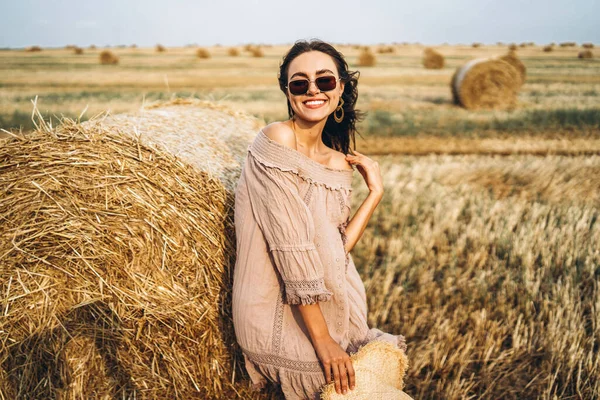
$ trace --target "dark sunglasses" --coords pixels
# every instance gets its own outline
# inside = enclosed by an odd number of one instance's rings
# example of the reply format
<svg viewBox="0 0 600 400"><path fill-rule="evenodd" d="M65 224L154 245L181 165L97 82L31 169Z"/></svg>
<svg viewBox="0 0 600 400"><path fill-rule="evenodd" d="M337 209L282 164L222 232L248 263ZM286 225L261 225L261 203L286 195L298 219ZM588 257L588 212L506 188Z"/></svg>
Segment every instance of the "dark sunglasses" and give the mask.
<svg viewBox="0 0 600 400"><path fill-rule="evenodd" d="M300 79L289 82L288 87L291 94L296 95L302 95L307 93L311 82L307 79ZM314 81L319 90L322 92L330 91L336 88L337 84L336 76L324 76L322 77L317 77Z"/></svg>

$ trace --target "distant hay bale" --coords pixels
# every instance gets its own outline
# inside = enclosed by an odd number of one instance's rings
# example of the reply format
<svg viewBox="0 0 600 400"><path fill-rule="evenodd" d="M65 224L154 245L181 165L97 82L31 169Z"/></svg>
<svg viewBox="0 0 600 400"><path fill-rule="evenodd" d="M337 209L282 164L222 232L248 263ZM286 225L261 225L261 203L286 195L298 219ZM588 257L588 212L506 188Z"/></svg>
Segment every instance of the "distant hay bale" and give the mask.
<svg viewBox="0 0 600 400"><path fill-rule="evenodd" d="M560 42L560 47L575 47L577 44L574 42L562 42L561 44Z"/></svg>
<svg viewBox="0 0 600 400"><path fill-rule="evenodd" d="M511 43L508 48L509 48L510 51L515 51L519 48L518 47L515 43Z"/></svg>
<svg viewBox="0 0 600 400"><path fill-rule="evenodd" d="M428 47L424 49L422 60L423 66L427 69L443 69L445 61L443 55L433 49Z"/></svg>
<svg viewBox="0 0 600 400"><path fill-rule="evenodd" d="M97 48L96 45L93 44L89 46L89 49L94 50Z"/></svg>
<svg viewBox="0 0 600 400"><path fill-rule="evenodd" d="M44 124L28 136L6 138L0 147L0 183L2 187L0 246L0 289L3 307L0 322L3 344L0 348L0 388L5 398L66 399L114 398L141 399L222 399L251 398L246 385L240 383L242 355L236 348L230 310L232 270L235 252L232 210L235 186L247 148L258 126L255 120L216 105L200 102L180 101L146 108L133 115L117 115L80 124L68 119L54 129Z"/></svg>
<svg viewBox="0 0 600 400"><path fill-rule="evenodd" d="M136 44L132 44L131 43L130 48L135 49L138 47Z"/></svg>
<svg viewBox="0 0 600 400"><path fill-rule="evenodd" d="M526 67L523 62L519 59L514 51L510 51L509 53L499 58L505 61L512 65L519 73L520 79L520 86L524 85L526 78Z"/></svg>
<svg viewBox="0 0 600 400"><path fill-rule="evenodd" d="M394 46L380 46L377 51L380 54L391 54L395 53L395 49Z"/></svg>
<svg viewBox="0 0 600 400"><path fill-rule="evenodd" d="M38 52L42 51L42 48L39 46L36 45L28 47L24 50L27 52Z"/></svg>
<svg viewBox="0 0 600 400"><path fill-rule="evenodd" d="M236 57L240 55L240 51L236 47L232 47L228 49L228 55L234 57Z"/></svg>
<svg viewBox="0 0 600 400"><path fill-rule="evenodd" d="M478 48L482 46L482 44L478 42L474 42L476 43L472 43L472 47L474 48Z"/></svg>
<svg viewBox="0 0 600 400"><path fill-rule="evenodd" d="M259 58L264 56L264 53L261 47L255 46L250 51L252 57Z"/></svg>
<svg viewBox="0 0 600 400"><path fill-rule="evenodd" d="M100 63L104 65L114 65L118 64L119 60L119 57L109 50L104 50L99 54Z"/></svg>
<svg viewBox="0 0 600 400"><path fill-rule="evenodd" d="M166 47L160 44L157 44L155 48L156 52L166 52Z"/></svg>
<svg viewBox="0 0 600 400"><path fill-rule="evenodd" d="M504 60L493 58L483 58L470 61L458 68L452 78L451 87L454 103L469 109L504 109L513 107L516 103L518 91L521 85L521 79L517 70L510 64Z"/></svg>
<svg viewBox="0 0 600 400"><path fill-rule="evenodd" d="M582 47L586 49L590 49L594 48L594 44L592 43L584 43L583 42Z"/></svg>
<svg viewBox="0 0 600 400"><path fill-rule="evenodd" d="M205 48L198 48L196 51L196 56L199 58L203 59L207 59L211 58L211 55L209 51Z"/></svg>
<svg viewBox="0 0 600 400"><path fill-rule="evenodd" d="M370 48L365 46L361 52L358 57L357 64L360 66L370 67L375 65L376 63L376 59L375 55L371 52Z"/></svg>
<svg viewBox="0 0 600 400"><path fill-rule="evenodd" d="M85 54L84 53L84 52L83 48L77 47L75 47L74 50L74 54L79 55Z"/></svg>
<svg viewBox="0 0 600 400"><path fill-rule="evenodd" d="M593 54L591 50L584 50L580 52L579 51L578 58L581 59L591 59L593 58Z"/></svg>
<svg viewBox="0 0 600 400"><path fill-rule="evenodd" d="M74 45L69 44L65 46L65 49L69 50L73 50L77 47Z"/></svg>
<svg viewBox="0 0 600 400"><path fill-rule="evenodd" d="M552 52L554 49L555 48L551 45L547 45L543 47L543 51L546 52Z"/></svg>

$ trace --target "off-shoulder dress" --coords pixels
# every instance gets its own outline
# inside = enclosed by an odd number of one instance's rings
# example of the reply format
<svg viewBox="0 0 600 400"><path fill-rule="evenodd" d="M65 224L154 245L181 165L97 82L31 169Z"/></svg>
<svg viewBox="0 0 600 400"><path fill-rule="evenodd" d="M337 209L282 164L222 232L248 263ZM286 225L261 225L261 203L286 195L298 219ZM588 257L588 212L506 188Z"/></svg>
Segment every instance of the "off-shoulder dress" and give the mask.
<svg viewBox="0 0 600 400"><path fill-rule="evenodd" d="M267 379L280 384L287 399L314 399L325 382L324 372L312 345L305 325L296 305L319 303L331 336L346 352L355 352L363 345L373 340L385 340L405 350L405 344L403 335L392 335L367 326L367 309L365 287L355 267L351 254L345 251L345 228L350 219L353 169L337 169L326 166L296 150L274 141L260 130L249 147L235 191L236 260L233 281L233 321L237 340L244 354L246 370L256 388L263 387Z"/></svg>

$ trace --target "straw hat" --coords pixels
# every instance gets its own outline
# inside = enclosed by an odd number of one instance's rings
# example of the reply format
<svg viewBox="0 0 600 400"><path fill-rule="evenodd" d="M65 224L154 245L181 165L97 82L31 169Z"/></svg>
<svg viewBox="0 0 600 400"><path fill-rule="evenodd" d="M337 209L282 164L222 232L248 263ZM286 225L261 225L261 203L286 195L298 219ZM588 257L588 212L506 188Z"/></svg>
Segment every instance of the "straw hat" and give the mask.
<svg viewBox="0 0 600 400"><path fill-rule="evenodd" d="M412 400L412 398L402 391L404 387L403 379L408 366L408 360L406 354L391 343L382 341L372 341L359 349L357 353L351 355L356 379L355 390L349 390L346 395L336 393L334 383L330 383L322 387L321 400L380 400Z"/></svg>

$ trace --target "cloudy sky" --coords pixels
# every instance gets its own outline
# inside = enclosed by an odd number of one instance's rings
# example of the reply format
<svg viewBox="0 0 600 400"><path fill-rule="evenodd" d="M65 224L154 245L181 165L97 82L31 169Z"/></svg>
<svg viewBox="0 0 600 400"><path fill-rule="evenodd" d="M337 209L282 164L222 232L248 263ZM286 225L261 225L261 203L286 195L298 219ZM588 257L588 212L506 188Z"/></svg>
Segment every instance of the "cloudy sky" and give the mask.
<svg viewBox="0 0 600 400"><path fill-rule="evenodd" d="M1 32L0 47L23 47L31 45L51 46L78 45L125 45L152 46L159 43L169 46L192 44L207 45L217 44L232 45L247 43L291 43L297 39L316 37L336 43L352 43L371 44L409 41L428 44L481 42L485 43L534 41L539 44L567 41L600 43L600 30L598 20L600 13L600 0L503 0L362 0L331 1L239 0L43 0L0 0Z"/></svg>

